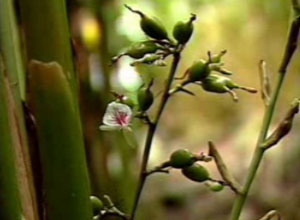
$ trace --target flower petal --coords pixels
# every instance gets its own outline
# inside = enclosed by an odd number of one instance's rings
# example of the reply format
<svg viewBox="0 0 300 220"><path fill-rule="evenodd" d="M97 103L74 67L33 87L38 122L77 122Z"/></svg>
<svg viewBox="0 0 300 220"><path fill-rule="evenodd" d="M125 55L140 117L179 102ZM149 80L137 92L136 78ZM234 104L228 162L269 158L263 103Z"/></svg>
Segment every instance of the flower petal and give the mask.
<svg viewBox="0 0 300 220"><path fill-rule="evenodd" d="M125 126L127 126L129 123L131 119L132 113L132 111L128 105L127 107L127 105L115 102L112 102L108 104L106 111L103 118L103 122L105 125L112 126L124 126L124 124L120 124L120 122L119 118L118 118L121 114L126 116L127 118Z"/></svg>

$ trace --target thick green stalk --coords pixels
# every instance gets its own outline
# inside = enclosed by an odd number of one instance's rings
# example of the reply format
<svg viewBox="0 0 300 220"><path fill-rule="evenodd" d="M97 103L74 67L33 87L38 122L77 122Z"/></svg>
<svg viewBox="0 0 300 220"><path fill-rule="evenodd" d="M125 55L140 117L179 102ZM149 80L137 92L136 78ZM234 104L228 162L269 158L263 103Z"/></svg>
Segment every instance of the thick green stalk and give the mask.
<svg viewBox="0 0 300 220"><path fill-rule="evenodd" d="M158 108L158 111L154 120L154 122L149 124L149 128L147 134L144 150L141 169L140 174L137 190L134 201L134 204L131 213L130 220L134 220L137 208L141 195L147 176L146 174L148 161L149 159L152 143L159 120L164 109L167 103L169 96L170 98L169 92L173 79L175 75L178 64L180 60L180 54L179 52L174 54L174 57L170 71L170 73L167 80L167 84L164 90L160 104Z"/></svg>
<svg viewBox="0 0 300 220"><path fill-rule="evenodd" d="M74 101L71 88L63 71L61 66L56 62L46 63L38 61L31 61L29 65L29 103L35 117L36 121L43 180L43 188L45 195L46 220L56 220L60 219L69 220L89 220L92 218L89 198L90 190L87 167L86 164L80 120L78 116L77 103Z"/></svg>
<svg viewBox="0 0 300 220"><path fill-rule="evenodd" d="M7 91L4 90L8 87L4 85L9 82L4 80L4 72L2 66L0 66L0 147L0 159L1 163L0 170L0 187L1 191L0 196L0 219L11 220L21 220L22 216L21 205L21 200L19 191L18 186L17 173L15 161L15 156L12 137L12 127L9 121L9 110L8 106L9 104Z"/></svg>
<svg viewBox="0 0 300 220"><path fill-rule="evenodd" d="M16 24L16 20L13 5L13 0L1 0L0 3L1 7L0 8L0 22L1 29L0 27L1 50L3 54L6 68L10 70L16 74L11 74L11 77L16 77L12 81L19 84L17 87L19 90L20 95L23 100L25 99L25 76L20 49L19 35Z"/></svg>
<svg viewBox="0 0 300 220"><path fill-rule="evenodd" d="M30 65L28 71L30 75L28 78L30 90L29 95L30 103L29 107L33 110L33 115L36 120L38 143L42 173L43 192L45 197L46 220L53 220L63 219L68 220L91 220L91 209L89 201L90 188L84 149L82 131L79 113L77 83L74 70L70 36L66 8L66 1L62 0L20 0L21 22L25 34L24 39L27 55L27 60Z"/></svg>
<svg viewBox="0 0 300 220"><path fill-rule="evenodd" d="M21 196L22 211L25 218L35 220L38 218L36 201L31 166L26 130L24 120L24 116L22 102L25 98L25 78L22 60L21 50L19 41L19 37L13 5L14 1L12 0L0 0L0 50L5 68L5 72L7 91L6 95L9 102L8 107L9 113L13 116L9 118L9 122L13 128L12 136L13 134L13 151L16 156L16 164L18 185ZM3 88L5 84L1 83L0 87Z"/></svg>
<svg viewBox="0 0 300 220"><path fill-rule="evenodd" d="M251 186L255 177L260 164L263 158L265 150L260 145L265 141L271 122L272 118L283 82L286 74L287 68L295 51L297 47L297 38L298 40L300 26L299 7L297 0L292 0L292 3L295 15L290 27L288 38L283 58L281 64L279 68L279 74L274 92L273 92L270 103L267 107L264 117L262 126L260 134L257 142L256 149L253 156L250 166L247 178L241 194L236 198L232 211L231 216L231 220L238 220L240 216L241 212L246 200Z"/></svg>
<svg viewBox="0 0 300 220"><path fill-rule="evenodd" d="M64 73L66 74L68 79L71 83L75 92L76 90L76 80L73 63L71 44L71 39L69 31L66 8L66 1L62 0L19 0L21 15L21 23L24 28L26 49L27 53L27 60L29 61L33 59L45 62L50 62L54 61L59 63L63 68Z"/></svg>

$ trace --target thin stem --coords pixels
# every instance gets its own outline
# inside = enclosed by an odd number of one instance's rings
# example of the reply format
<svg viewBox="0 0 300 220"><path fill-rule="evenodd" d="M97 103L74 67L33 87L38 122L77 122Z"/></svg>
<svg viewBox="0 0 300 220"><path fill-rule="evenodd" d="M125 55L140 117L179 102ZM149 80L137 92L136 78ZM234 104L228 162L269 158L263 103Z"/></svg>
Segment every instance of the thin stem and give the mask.
<svg viewBox="0 0 300 220"><path fill-rule="evenodd" d="M145 144L143 156L141 169L136 193L130 219L133 220L135 216L137 207L139 202L144 185L147 178L147 166L150 154L152 142L158 123L164 109L170 96L169 94L169 90L176 72L177 67L180 59L180 52L177 52L173 54L174 59L173 60L169 76L167 80L167 84L164 90L160 104L158 108L158 111L155 118L153 123L148 125L150 126L149 127Z"/></svg>
<svg viewBox="0 0 300 220"><path fill-rule="evenodd" d="M264 154L264 149L260 147L261 143L263 142L265 138L270 125L273 114L278 97L281 86L283 82L284 76L284 74L280 74L277 82L276 89L273 94L270 104L267 108L264 116L263 123L259 138L257 142L256 149L253 156L250 166L248 175L246 181L246 182L242 190L241 195L240 193L235 201L232 211L231 220L238 220L245 202L250 188L254 179Z"/></svg>
<svg viewBox="0 0 300 220"><path fill-rule="evenodd" d="M267 107L265 112L262 126L261 131L259 136L254 154L251 162L248 175L244 186L240 195L236 199L232 211L231 216L231 220L238 220L240 216L243 207L247 198L250 188L255 177L260 164L264 155L265 149L262 148L261 145L266 138L271 122L272 118L281 89L286 73L287 69L297 45L297 41L299 33L300 23L298 3L294 0L292 0L292 3L295 14L294 20L292 21L284 54L281 64L279 68L279 75L277 80L276 87L272 95L270 103Z"/></svg>

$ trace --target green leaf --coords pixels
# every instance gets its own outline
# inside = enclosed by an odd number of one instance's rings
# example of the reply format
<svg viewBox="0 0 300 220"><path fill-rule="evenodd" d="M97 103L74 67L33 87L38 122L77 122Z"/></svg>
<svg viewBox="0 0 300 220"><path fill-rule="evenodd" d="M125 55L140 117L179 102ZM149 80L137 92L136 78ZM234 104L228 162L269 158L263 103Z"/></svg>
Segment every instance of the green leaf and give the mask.
<svg viewBox="0 0 300 220"><path fill-rule="evenodd" d="M57 62L46 63L34 60L29 63L29 103L34 115L36 119L40 155L42 168L47 220L56 220L60 219L73 220L89 220L92 218L91 205L89 200L90 190L85 154L83 143L83 138L80 121L78 107L73 98L71 87L61 66Z"/></svg>

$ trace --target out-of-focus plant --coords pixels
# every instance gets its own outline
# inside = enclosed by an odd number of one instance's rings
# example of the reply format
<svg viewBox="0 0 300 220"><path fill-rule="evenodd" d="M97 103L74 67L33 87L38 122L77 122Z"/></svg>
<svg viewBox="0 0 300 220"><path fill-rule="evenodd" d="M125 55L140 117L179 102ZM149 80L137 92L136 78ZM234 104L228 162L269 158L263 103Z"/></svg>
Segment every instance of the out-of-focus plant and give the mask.
<svg viewBox="0 0 300 220"><path fill-rule="evenodd" d="M73 65L73 57L71 51L65 1L20 1L20 22L22 26L23 42L23 47L20 47L18 27L15 17L14 1L8 0L1 0L1 22L0 26L1 32L1 80L0 84L1 90L1 178L1 219L26 219L31 220L46 219L51 220L58 219L87 220L92 218L89 181L85 157L78 102L77 86Z"/></svg>
<svg viewBox="0 0 300 220"><path fill-rule="evenodd" d="M300 9L297 0L292 0L294 14L284 55L279 70L279 76L274 91L270 91L270 86L264 63L260 63L262 97L266 107L265 114L258 142L249 171L245 185L240 184L231 173L213 142L209 141L209 154L194 154L187 149L180 149L173 152L168 160L154 168L148 169L148 162L153 139L162 114L169 99L179 92L194 96L195 94L186 88L190 84L200 85L204 91L222 94L229 94L235 102L238 102L238 96L234 90L242 90L252 93L256 93L256 89L238 85L229 78L233 73L223 67L222 57L226 54L226 49L215 55L208 51L208 58L195 61L185 72L182 77L175 77L177 68L181 58L181 53L193 34L193 24L197 17L193 13L187 22L178 22L173 29L173 40L169 35L163 25L156 18L152 18L140 11L125 5L126 8L140 17L140 26L142 30L149 38L144 41L135 43L118 56L111 58L114 63L124 56L129 56L135 60L130 65L147 65L166 66L165 59L171 55L172 62L169 74L160 97L154 95L151 89L155 79L144 83L137 92L137 100L136 104L125 95L118 95L114 101L109 104L100 129L105 130L124 130L131 131L130 122L135 118L144 121L148 128L138 183L133 206L131 212L124 218L134 220L141 195L146 181L151 174L158 173L168 173L172 169L180 169L183 175L190 180L202 183L212 191L216 192L220 191L225 187L229 187L236 195L231 217L231 220L238 220L247 197L249 190L261 161L265 152L280 141L291 129L294 117L298 113L299 99L295 99L285 117L272 134L268 136L268 131L288 65L296 48L300 24ZM211 177L209 171L204 164L211 161L214 160L221 176L221 180ZM156 112L153 118L148 113L156 99L160 99ZM268 219L280 215L275 211L271 211L261 219ZM174 86L173 85L174 80L182 80ZM101 211L97 217L101 218Z"/></svg>

